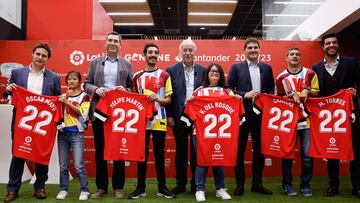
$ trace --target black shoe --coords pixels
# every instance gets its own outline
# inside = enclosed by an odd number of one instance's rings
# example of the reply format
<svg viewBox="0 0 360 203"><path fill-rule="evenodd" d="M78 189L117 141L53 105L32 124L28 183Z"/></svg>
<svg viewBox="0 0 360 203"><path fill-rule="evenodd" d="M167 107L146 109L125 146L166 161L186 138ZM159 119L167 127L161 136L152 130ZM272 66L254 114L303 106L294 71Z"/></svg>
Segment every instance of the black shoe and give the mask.
<svg viewBox="0 0 360 203"><path fill-rule="evenodd" d="M358 198L360 199L360 187L355 187L357 188L353 188L352 193L354 195Z"/></svg>
<svg viewBox="0 0 360 203"><path fill-rule="evenodd" d="M323 194L324 197L331 197L336 195L339 194L339 191L337 186L330 185L328 188Z"/></svg>
<svg viewBox="0 0 360 203"><path fill-rule="evenodd" d="M170 191L166 188L161 188L163 189L158 189L157 196L164 197L168 199L171 199L176 197L176 195L172 192Z"/></svg>
<svg viewBox="0 0 360 203"><path fill-rule="evenodd" d="M178 194L186 192L186 187L184 186L177 185L176 187L171 190L171 192L175 194L175 195L179 195Z"/></svg>
<svg viewBox="0 0 360 203"><path fill-rule="evenodd" d="M255 192L266 195L270 195L273 194L271 190L265 188L263 185L259 184L260 185L252 185L251 190L253 192Z"/></svg>
<svg viewBox="0 0 360 203"><path fill-rule="evenodd" d="M191 184L191 187L190 192L193 194L197 193L196 192L196 188L195 184Z"/></svg>
<svg viewBox="0 0 360 203"><path fill-rule="evenodd" d="M137 189L128 195L128 199L137 199L141 197L145 197L146 195L145 189L137 188L135 188Z"/></svg>
<svg viewBox="0 0 360 203"><path fill-rule="evenodd" d="M244 186L242 185L237 185L236 189L235 187L234 195L237 196L242 196L244 193Z"/></svg>

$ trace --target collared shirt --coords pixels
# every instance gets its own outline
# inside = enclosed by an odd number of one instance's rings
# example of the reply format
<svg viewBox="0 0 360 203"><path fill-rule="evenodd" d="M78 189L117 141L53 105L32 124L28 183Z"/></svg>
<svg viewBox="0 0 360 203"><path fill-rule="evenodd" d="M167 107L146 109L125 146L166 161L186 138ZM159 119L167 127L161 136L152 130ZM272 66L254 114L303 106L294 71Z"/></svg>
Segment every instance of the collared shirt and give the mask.
<svg viewBox="0 0 360 203"><path fill-rule="evenodd" d="M28 80L27 85L27 89L38 94L42 94L43 82L45 70L45 66L41 71L37 72L35 72L30 65L29 68Z"/></svg>
<svg viewBox="0 0 360 203"><path fill-rule="evenodd" d="M115 58L117 59L111 60L107 55L105 59L104 70L104 88L106 88L108 90L112 89L116 86L117 76L118 70L117 72L118 66L118 57Z"/></svg>
<svg viewBox="0 0 360 203"><path fill-rule="evenodd" d="M257 90L255 91L261 92L261 82L260 73L260 69L258 65L258 62L257 64L253 64L251 61L247 60L246 60L248 64L249 70L251 81L252 86L252 90Z"/></svg>
<svg viewBox="0 0 360 203"><path fill-rule="evenodd" d="M190 68L188 67L183 63L184 68L184 72L186 88L186 94L185 103L186 105L187 100L192 96L194 89L194 78L195 80L194 62L193 64Z"/></svg>
<svg viewBox="0 0 360 203"><path fill-rule="evenodd" d="M336 70L339 63L340 59L339 55L337 55L335 63L333 66L329 66L328 62L327 61L325 57L324 60L324 65L327 72L332 76L333 76Z"/></svg>

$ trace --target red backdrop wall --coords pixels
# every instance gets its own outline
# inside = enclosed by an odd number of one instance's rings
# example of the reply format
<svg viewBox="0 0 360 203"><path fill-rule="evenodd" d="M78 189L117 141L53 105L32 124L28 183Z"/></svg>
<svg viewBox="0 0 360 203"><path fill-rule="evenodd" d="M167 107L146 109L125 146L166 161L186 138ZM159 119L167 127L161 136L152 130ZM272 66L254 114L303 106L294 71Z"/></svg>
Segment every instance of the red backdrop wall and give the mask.
<svg viewBox="0 0 360 203"><path fill-rule="evenodd" d="M91 59L105 53L104 41L84 40L71 41L47 41L53 52L53 56L49 61L47 67L54 70L60 75L63 84L66 73L71 70L78 70L85 78ZM313 64L323 58L323 54L319 42L283 41L260 41L261 46L260 61L270 64L272 66L275 78L286 66L285 56L289 48L294 47L299 48L302 54L302 65L311 68ZM231 64L241 61L245 59L243 52L244 41L204 40L196 42L198 49L196 57L197 63L207 66L210 62L214 61L220 63L226 71L224 72L229 72ZM14 62L26 65L30 64L32 48L39 41L0 41L0 64L8 62ZM148 41L142 40L124 40L122 43L121 55L132 63L134 72L142 69L145 65L145 61L142 55L143 46ZM181 60L178 47L181 41L154 41L160 48L160 54L158 67L163 69ZM167 177L175 177L175 144L171 129L169 129L167 134L165 162L166 168ZM90 127L85 133L86 137L85 161L89 176L94 176L95 172L93 135ZM277 158L266 157L264 173L264 176L281 176L281 160ZM317 159L314 166L314 175L320 176L327 175L325 161ZM245 161L246 172L247 176L251 176L251 164L252 160L251 145L249 141L246 154ZM148 177L155 177L155 172L154 161L152 153L152 148L150 149ZM297 147L295 163L293 169L295 175L300 175L300 154ZM127 177L136 177L135 163L128 163L127 168ZM341 175L348 175L349 173L347 162L342 162ZM233 176L233 168L226 168L226 176ZM0 75L0 82L6 83L6 78Z"/></svg>

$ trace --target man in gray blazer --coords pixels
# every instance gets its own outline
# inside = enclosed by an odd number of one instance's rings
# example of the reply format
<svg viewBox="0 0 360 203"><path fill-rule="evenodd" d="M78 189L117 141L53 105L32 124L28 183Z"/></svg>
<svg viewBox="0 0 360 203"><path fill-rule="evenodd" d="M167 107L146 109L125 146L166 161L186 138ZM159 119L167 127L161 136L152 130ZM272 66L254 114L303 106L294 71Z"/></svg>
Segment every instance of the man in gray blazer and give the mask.
<svg viewBox="0 0 360 203"><path fill-rule="evenodd" d="M124 59L118 56L118 52L121 47L121 37L119 33L113 31L106 35L106 41L105 45L107 53L106 56L99 57L91 61L87 77L84 83L84 88L87 93L93 96L90 107L89 116L92 121L94 140L96 152L95 151L96 171L96 179L97 191L90 196L94 199L101 197L108 192L108 172L107 161L104 160L104 135L103 122L93 116L97 104L100 98L105 96L106 91L116 88L126 90L131 90L133 73L132 75L132 67L130 63ZM114 161L113 167L112 184L115 198L124 198L124 194L123 190L125 179L125 166L124 161Z"/></svg>
<svg viewBox="0 0 360 203"><path fill-rule="evenodd" d="M51 96L57 96L61 94L61 85L59 76L54 72L45 67L48 60L51 56L51 50L47 44L43 43L38 43L33 49L32 62L29 66L22 68L13 70L11 76L9 83L6 88L5 94L4 96L10 95L17 86L23 87L33 92L44 95ZM7 186L7 193L4 199L4 202L10 202L14 200L18 197L18 192L21 186L21 179L23 174L25 159L16 157L12 157L9 173L9 180ZM36 163L35 167L36 179L34 186L35 191L34 196L39 199L44 199L48 196L45 190L45 183L48 178L48 166ZM13 109L13 117L11 131L13 137L14 129L14 125L16 112L16 108Z"/></svg>
<svg viewBox="0 0 360 203"><path fill-rule="evenodd" d="M173 91L171 104L166 107L168 118L168 126L172 128L176 143L176 182L177 186L171 191L176 194L178 194L186 191L185 187L187 183L188 147L188 140L189 134L191 135L192 131L192 127L188 127L181 122L180 118L187 100L192 96L193 91L197 89L201 84L206 73L205 68L202 66L194 62L194 57L197 48L195 43L191 40L184 40L179 47L180 54L182 55L183 60L180 62L167 68L166 70L171 77ZM190 166L192 173L191 189L195 194L195 189L194 176L196 164L196 160L194 148L192 144L190 144L191 151Z"/></svg>

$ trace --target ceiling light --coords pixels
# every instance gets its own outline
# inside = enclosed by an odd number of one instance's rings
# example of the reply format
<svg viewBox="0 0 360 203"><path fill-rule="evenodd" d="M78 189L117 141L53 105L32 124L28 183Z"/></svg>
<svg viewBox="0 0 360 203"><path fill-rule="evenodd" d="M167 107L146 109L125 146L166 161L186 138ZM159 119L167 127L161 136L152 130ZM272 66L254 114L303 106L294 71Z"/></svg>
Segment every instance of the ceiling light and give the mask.
<svg viewBox="0 0 360 203"><path fill-rule="evenodd" d="M231 13L221 13L205 12L189 12L189 15L200 16L230 16L233 14Z"/></svg>
<svg viewBox="0 0 360 203"><path fill-rule="evenodd" d="M153 23L114 23L115 26L152 26L155 24Z"/></svg>
<svg viewBox="0 0 360 203"><path fill-rule="evenodd" d="M158 40L158 37L156 36L153 37L155 38L153 39Z"/></svg>
<svg viewBox="0 0 360 203"><path fill-rule="evenodd" d="M144 3L147 1L145 0L99 0L99 3Z"/></svg>
<svg viewBox="0 0 360 203"><path fill-rule="evenodd" d="M274 4L282 4L286 5L290 4L303 5L320 5L323 3L321 2L297 2L293 1L295 2L291 1L275 1Z"/></svg>
<svg viewBox="0 0 360 203"><path fill-rule="evenodd" d="M235 4L238 2L235 0L222 0L224 1L220 0L189 0L190 3L226 3L231 4Z"/></svg>
<svg viewBox="0 0 360 203"><path fill-rule="evenodd" d="M232 40L236 40L236 39L235 35L232 39Z"/></svg>
<svg viewBox="0 0 360 203"><path fill-rule="evenodd" d="M228 24L222 23L188 23L189 26L228 26Z"/></svg>
<svg viewBox="0 0 360 203"><path fill-rule="evenodd" d="M148 12L137 12L139 13L135 12L118 12L116 13L108 13L109 16L145 16L152 15Z"/></svg>
<svg viewBox="0 0 360 203"><path fill-rule="evenodd" d="M284 24L267 24L269 25L265 24L264 23L263 27L298 27L299 25Z"/></svg>
<svg viewBox="0 0 360 203"><path fill-rule="evenodd" d="M307 17L311 15L301 14L265 14L265 16L270 17Z"/></svg>
<svg viewBox="0 0 360 203"><path fill-rule="evenodd" d="M200 27L201 30L205 30L207 28L204 27Z"/></svg>

